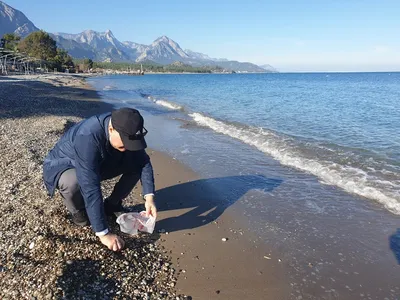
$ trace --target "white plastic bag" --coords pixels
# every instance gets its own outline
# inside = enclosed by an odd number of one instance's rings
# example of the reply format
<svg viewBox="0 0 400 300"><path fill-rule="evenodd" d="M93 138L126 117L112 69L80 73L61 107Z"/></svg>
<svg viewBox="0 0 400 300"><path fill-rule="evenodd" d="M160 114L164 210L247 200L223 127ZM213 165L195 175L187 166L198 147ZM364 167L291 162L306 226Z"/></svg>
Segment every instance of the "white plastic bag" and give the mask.
<svg viewBox="0 0 400 300"><path fill-rule="evenodd" d="M125 213L119 216L116 221L120 226L121 231L128 234L135 235L140 231L149 233L153 233L155 225L156 220L153 216L146 217L145 210L139 213L135 212Z"/></svg>

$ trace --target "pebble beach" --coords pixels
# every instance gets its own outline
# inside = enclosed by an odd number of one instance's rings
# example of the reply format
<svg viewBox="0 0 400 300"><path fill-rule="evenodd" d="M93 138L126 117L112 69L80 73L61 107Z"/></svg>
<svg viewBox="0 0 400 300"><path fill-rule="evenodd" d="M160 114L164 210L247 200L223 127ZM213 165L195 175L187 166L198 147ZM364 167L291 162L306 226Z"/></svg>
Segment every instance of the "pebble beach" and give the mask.
<svg viewBox="0 0 400 300"><path fill-rule="evenodd" d="M1 122L0 149L1 156L0 165L0 211L1 219L0 242L0 299L7 299L185 299L189 298L175 293L174 288L178 271L171 264L165 250L158 243L159 235L143 235L137 238L125 237L127 245L122 253L113 253L102 245L89 227L79 228L72 223L59 195L50 200L42 183L42 162L45 156L67 128L84 117L107 109L106 105L95 100L95 92L87 88L83 78L70 76L23 76L0 79L0 118ZM125 200L125 204L133 206L142 204L134 195ZM103 182L103 193L107 194L115 182ZM115 220L110 220L109 223L116 227Z"/></svg>
<svg viewBox="0 0 400 300"><path fill-rule="evenodd" d="M52 199L48 196L42 180L42 162L48 152L67 129L84 118L114 109L110 104L100 101L99 95L86 82L83 76L59 74L4 77L0 78L0 169L0 299L248 299L289 299L290 291L278 254L271 251L267 253L255 243L252 233L238 223L232 206L222 214L212 201L218 201L222 197L209 187L208 183L184 164L162 152L147 149L155 171L156 191L156 201L159 212L154 233L129 236L120 232L119 226L112 217L108 220L112 231L120 235L126 242L125 249L119 253L114 253L101 244L90 227L81 228L72 223L58 192ZM122 203L132 211L143 211L144 204L140 197L141 189L140 183ZM102 182L103 198L110 193L118 178Z"/></svg>

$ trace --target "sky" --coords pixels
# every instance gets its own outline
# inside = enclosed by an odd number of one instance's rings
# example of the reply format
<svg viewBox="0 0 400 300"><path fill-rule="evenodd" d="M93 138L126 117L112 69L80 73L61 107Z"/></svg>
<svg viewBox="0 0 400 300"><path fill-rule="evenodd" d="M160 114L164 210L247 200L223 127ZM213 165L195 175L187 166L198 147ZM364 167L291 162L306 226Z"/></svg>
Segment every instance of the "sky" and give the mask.
<svg viewBox="0 0 400 300"><path fill-rule="evenodd" d="M88 29L99 31L111 30L116 38L121 41L131 41L144 44L151 44L156 38L165 35L177 42L184 49L188 49L206 54L212 57L251 62L258 64L269 64L282 72L307 72L400 71L400 0L278 0L274 1L238 0L183 0L154 0L150 1L124 0L3 0L9 5L21 11L39 28L49 32L78 33Z"/></svg>

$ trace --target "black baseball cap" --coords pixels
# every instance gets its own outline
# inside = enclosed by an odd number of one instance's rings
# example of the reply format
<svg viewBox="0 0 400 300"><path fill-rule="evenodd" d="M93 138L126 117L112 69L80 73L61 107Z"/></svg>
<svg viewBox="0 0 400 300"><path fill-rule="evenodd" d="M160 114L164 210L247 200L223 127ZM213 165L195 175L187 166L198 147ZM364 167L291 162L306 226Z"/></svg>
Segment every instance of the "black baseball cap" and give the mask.
<svg viewBox="0 0 400 300"><path fill-rule="evenodd" d="M113 128L119 133L124 146L126 150L133 151L143 150L148 147L144 138L148 131L144 127L144 120L138 110L131 108L127 108L122 108L112 111L111 120Z"/></svg>

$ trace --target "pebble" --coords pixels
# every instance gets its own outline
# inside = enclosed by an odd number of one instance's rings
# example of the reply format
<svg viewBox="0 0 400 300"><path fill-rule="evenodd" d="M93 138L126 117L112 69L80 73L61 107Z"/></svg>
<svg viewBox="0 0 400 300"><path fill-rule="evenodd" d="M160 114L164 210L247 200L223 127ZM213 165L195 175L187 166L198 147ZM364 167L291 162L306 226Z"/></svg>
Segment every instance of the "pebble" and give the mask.
<svg viewBox="0 0 400 300"><path fill-rule="evenodd" d="M35 245L34 241L33 243L32 241L29 246L29 249L33 249Z"/></svg>
<svg viewBox="0 0 400 300"><path fill-rule="evenodd" d="M222 238L222 241L225 242L229 239L227 238Z"/></svg>

